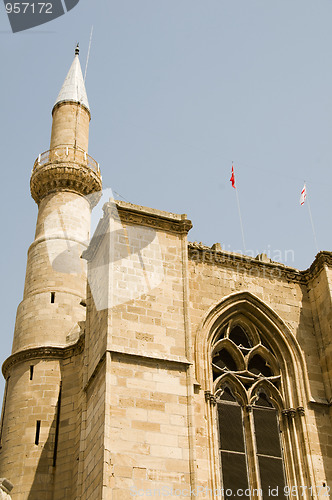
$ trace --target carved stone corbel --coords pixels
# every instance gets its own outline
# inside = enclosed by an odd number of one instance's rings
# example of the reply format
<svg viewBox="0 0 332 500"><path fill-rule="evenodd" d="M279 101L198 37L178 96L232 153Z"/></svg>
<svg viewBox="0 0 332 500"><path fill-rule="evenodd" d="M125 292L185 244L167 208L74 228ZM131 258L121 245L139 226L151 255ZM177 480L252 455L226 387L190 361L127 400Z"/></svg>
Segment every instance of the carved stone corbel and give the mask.
<svg viewBox="0 0 332 500"><path fill-rule="evenodd" d="M290 409L286 409L281 412L284 418L289 422L296 416L297 410L293 408L288 408Z"/></svg>
<svg viewBox="0 0 332 500"><path fill-rule="evenodd" d="M299 416L305 416L305 411L304 407L300 406L298 407L297 408L297 412Z"/></svg>
<svg viewBox="0 0 332 500"><path fill-rule="evenodd" d="M217 400L215 396L209 391L205 391L205 398L206 402L210 402L211 405L215 405L217 402Z"/></svg>
<svg viewBox="0 0 332 500"><path fill-rule="evenodd" d="M288 416L290 420L294 418L295 418L296 414L296 410L294 408L290 408L289 410L288 408Z"/></svg>

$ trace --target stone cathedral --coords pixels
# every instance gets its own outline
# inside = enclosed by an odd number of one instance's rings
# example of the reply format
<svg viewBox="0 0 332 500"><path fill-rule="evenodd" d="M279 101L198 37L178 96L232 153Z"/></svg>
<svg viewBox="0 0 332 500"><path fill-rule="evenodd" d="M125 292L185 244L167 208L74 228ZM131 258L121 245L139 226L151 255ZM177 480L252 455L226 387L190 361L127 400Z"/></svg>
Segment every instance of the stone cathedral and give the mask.
<svg viewBox="0 0 332 500"><path fill-rule="evenodd" d="M209 247L187 241L192 224L185 214L180 215L109 199L92 237L89 233L91 212L101 198L102 180L99 164L88 154L90 110L77 51L54 107L49 151L39 155L32 169L30 189L38 208L35 238L29 249L23 299L18 306L12 353L1 368L6 381L0 428L0 498L19 500L126 500L134 498L186 498L321 499L329 497L332 489L332 252L319 252L310 268L304 272L273 261L263 254L253 258L222 250L220 243Z"/></svg>

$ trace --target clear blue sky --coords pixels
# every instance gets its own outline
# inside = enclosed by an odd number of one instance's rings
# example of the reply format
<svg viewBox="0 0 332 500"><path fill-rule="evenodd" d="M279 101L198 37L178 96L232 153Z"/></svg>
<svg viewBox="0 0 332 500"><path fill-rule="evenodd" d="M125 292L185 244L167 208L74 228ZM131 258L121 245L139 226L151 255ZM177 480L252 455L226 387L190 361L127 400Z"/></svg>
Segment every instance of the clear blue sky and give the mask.
<svg viewBox="0 0 332 500"><path fill-rule="evenodd" d="M1 136L2 190L1 205L3 217L1 302L2 306L1 362L10 354L17 305L22 300L27 248L33 240L37 209L29 194L29 178L35 158L49 147L52 106L72 61L76 42L80 41L83 72L86 60L91 24L94 31L86 84L92 115L89 152L100 163L105 187L110 187L131 202L178 213L187 213L195 225L188 238L208 244L219 242L228 250L243 250L235 194L229 181L233 160L235 168L247 247L251 253L269 252L272 256L292 250L294 257L283 263L302 269L309 267L316 253L307 206L299 207L299 195L306 179L319 249L331 250L332 238L330 229L332 169L332 4L330 0L204 0L82 0L71 12L50 23L26 32L12 34L3 4L0 4L1 96ZM5 385L0 381L0 398Z"/></svg>

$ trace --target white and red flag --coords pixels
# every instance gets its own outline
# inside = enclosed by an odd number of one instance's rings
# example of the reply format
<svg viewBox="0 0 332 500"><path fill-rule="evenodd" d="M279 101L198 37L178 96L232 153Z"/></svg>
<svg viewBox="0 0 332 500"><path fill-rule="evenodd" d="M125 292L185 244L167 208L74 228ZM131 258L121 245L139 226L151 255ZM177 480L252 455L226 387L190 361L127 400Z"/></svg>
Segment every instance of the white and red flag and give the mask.
<svg viewBox="0 0 332 500"><path fill-rule="evenodd" d="M231 180L232 186L232 187L236 189L235 183L235 179L234 170L233 164L232 163L232 168L230 182Z"/></svg>
<svg viewBox="0 0 332 500"><path fill-rule="evenodd" d="M302 190L300 200L300 204L303 205L305 203L307 194L306 191L306 186L304 183L304 186Z"/></svg>

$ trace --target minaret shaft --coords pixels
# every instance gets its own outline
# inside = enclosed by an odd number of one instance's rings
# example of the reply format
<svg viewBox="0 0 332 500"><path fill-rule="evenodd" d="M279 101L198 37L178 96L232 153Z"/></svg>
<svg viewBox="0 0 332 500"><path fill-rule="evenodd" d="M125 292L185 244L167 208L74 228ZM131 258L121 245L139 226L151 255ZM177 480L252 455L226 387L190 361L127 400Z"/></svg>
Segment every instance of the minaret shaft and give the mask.
<svg viewBox="0 0 332 500"><path fill-rule="evenodd" d="M88 150L89 128L90 114L85 107L74 102L63 102L55 105L53 112L53 121L50 146L51 149L63 146L70 146L82 149L87 152Z"/></svg>
<svg viewBox="0 0 332 500"><path fill-rule="evenodd" d="M98 164L87 155L89 131L90 112L77 51L75 58L53 109L53 119L50 150L40 155L34 165L30 183L32 196L38 205L38 216L34 241L29 247L23 300L18 307L13 344L12 355L7 362L8 370L4 372L7 380L7 396L3 414L1 435L7 437L1 441L0 466L1 475L9 479L14 485L12 500L54 500L53 487L57 445L57 425L60 408L60 392L64 360L72 347L80 344L81 326L86 317L85 303L86 293L86 264L81 255L88 245L92 202L91 197L101 190L101 178Z"/></svg>
<svg viewBox="0 0 332 500"><path fill-rule="evenodd" d="M100 178L100 174L93 172L89 166L87 157L90 114L80 63L76 52L75 57L52 111L53 118L50 148L46 155L46 159L35 164L31 179L31 189L33 197L38 204L38 215L36 227L35 239L29 249L23 301L18 309L13 347L13 352L27 348L50 345L65 346L68 341L68 336L77 323L85 319L85 310L80 303L85 300L86 288L86 263L80 257L87 246L89 240L91 205L88 195L101 188ZM31 321L31 310L36 310Z"/></svg>

